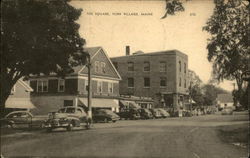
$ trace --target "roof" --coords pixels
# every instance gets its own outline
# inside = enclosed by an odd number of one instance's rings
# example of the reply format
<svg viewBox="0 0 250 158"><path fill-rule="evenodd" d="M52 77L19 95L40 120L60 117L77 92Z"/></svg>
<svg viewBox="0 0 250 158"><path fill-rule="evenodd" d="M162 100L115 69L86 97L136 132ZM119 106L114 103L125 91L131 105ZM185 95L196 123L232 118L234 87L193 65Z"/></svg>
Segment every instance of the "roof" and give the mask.
<svg viewBox="0 0 250 158"><path fill-rule="evenodd" d="M186 54L181 52L181 51L175 49L173 50L167 50L154 52L144 53L141 51L134 52L136 53L134 54L132 53L131 55L123 56L116 57L112 57L112 59L119 58L129 57L144 56L150 56L163 55L167 55L165 54L169 55L173 55L178 54L184 56L188 57L187 56Z"/></svg>
<svg viewBox="0 0 250 158"><path fill-rule="evenodd" d="M31 92L34 90L25 82L20 79L19 81L18 79L18 83L19 83L24 87L26 91Z"/></svg>
<svg viewBox="0 0 250 158"><path fill-rule="evenodd" d="M235 102L233 100L233 96L230 94L218 94L217 97L217 101L225 103L228 102Z"/></svg>

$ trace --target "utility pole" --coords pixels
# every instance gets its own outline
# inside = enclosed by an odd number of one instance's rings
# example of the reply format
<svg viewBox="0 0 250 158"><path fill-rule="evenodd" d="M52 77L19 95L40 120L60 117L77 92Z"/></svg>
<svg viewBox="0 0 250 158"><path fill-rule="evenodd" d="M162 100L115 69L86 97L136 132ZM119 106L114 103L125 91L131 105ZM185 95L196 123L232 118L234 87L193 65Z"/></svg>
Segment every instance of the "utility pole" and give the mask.
<svg viewBox="0 0 250 158"><path fill-rule="evenodd" d="M87 124L87 128L91 128L90 127L92 123L92 103L91 105L92 101L92 83L91 79L92 81L91 76L91 58L89 54L88 53L87 60L88 76L88 117Z"/></svg>

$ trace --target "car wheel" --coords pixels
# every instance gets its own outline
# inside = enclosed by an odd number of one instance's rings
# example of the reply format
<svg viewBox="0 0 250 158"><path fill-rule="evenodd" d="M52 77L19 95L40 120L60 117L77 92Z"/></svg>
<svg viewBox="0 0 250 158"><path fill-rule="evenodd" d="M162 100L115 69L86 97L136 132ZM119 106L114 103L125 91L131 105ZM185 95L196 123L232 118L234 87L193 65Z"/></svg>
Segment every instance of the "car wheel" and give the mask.
<svg viewBox="0 0 250 158"><path fill-rule="evenodd" d="M67 131L71 131L73 127L73 124L71 122L67 127Z"/></svg>

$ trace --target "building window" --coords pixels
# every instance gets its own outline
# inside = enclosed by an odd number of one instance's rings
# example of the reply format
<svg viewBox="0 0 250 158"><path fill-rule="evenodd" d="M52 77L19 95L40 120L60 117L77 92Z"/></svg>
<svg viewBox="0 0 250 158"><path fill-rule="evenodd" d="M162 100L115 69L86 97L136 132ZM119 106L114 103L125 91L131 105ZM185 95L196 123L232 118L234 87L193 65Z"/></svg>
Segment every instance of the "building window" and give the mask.
<svg viewBox="0 0 250 158"><path fill-rule="evenodd" d="M144 61L144 71L150 71L150 62L146 61L145 63Z"/></svg>
<svg viewBox="0 0 250 158"><path fill-rule="evenodd" d="M98 93L102 93L102 89L103 85L102 87L103 83L104 82L98 81L97 82L97 91Z"/></svg>
<svg viewBox="0 0 250 158"><path fill-rule="evenodd" d="M166 72L167 68L166 66L166 62L160 62L160 72Z"/></svg>
<svg viewBox="0 0 250 158"><path fill-rule="evenodd" d="M184 81L184 88L186 88L186 78Z"/></svg>
<svg viewBox="0 0 250 158"><path fill-rule="evenodd" d="M58 92L64 92L65 90L65 80L63 79L59 79L58 82Z"/></svg>
<svg viewBox="0 0 250 158"><path fill-rule="evenodd" d="M106 69L105 66L107 65L103 62L101 62L101 69L102 73L106 73Z"/></svg>
<svg viewBox="0 0 250 158"><path fill-rule="evenodd" d="M161 77L160 80L160 87L166 87L167 85L166 77Z"/></svg>
<svg viewBox="0 0 250 158"><path fill-rule="evenodd" d="M48 92L48 80L38 80L37 83L37 92Z"/></svg>
<svg viewBox="0 0 250 158"><path fill-rule="evenodd" d="M128 86L129 88L133 88L134 86L134 78L128 78Z"/></svg>
<svg viewBox="0 0 250 158"><path fill-rule="evenodd" d="M179 86L180 88L182 84L181 81L181 76L179 79Z"/></svg>
<svg viewBox="0 0 250 158"><path fill-rule="evenodd" d="M184 63L184 73L186 73L186 63Z"/></svg>
<svg viewBox="0 0 250 158"><path fill-rule="evenodd" d="M181 61L179 61L179 70L181 73Z"/></svg>
<svg viewBox="0 0 250 158"><path fill-rule="evenodd" d="M144 86L145 88L149 88L150 86L150 78L144 78Z"/></svg>
<svg viewBox="0 0 250 158"><path fill-rule="evenodd" d="M99 61L95 61L95 72L98 73L99 71L99 66L100 62Z"/></svg>
<svg viewBox="0 0 250 158"><path fill-rule="evenodd" d="M71 106L73 106L73 100L64 100L64 107Z"/></svg>
<svg viewBox="0 0 250 158"><path fill-rule="evenodd" d="M113 62L113 64L116 69L117 71L118 69L118 63L117 62Z"/></svg>
<svg viewBox="0 0 250 158"><path fill-rule="evenodd" d="M132 62L128 62L128 71L134 71L134 63Z"/></svg>
<svg viewBox="0 0 250 158"><path fill-rule="evenodd" d="M85 79L85 91L88 91L89 89L88 85L88 81L89 80Z"/></svg>
<svg viewBox="0 0 250 158"><path fill-rule="evenodd" d="M113 83L109 82L108 85L108 93L113 93Z"/></svg>

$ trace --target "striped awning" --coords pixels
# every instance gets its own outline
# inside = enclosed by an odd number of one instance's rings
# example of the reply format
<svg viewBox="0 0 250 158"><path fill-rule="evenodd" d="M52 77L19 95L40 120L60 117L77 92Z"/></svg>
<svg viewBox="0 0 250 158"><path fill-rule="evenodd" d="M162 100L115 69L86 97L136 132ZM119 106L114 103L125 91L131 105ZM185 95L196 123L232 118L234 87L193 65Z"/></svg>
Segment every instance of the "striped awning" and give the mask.
<svg viewBox="0 0 250 158"><path fill-rule="evenodd" d="M31 102L29 98L8 98L5 104L5 107L8 108L15 108L20 109L18 108L23 109L31 109L35 108L35 107L32 102Z"/></svg>
<svg viewBox="0 0 250 158"><path fill-rule="evenodd" d="M92 98L92 107L104 107L106 108L109 107L107 108L112 107L119 108L118 100L112 99L95 98L94 98ZM79 101L86 106L88 105L88 103L87 98L79 98Z"/></svg>

